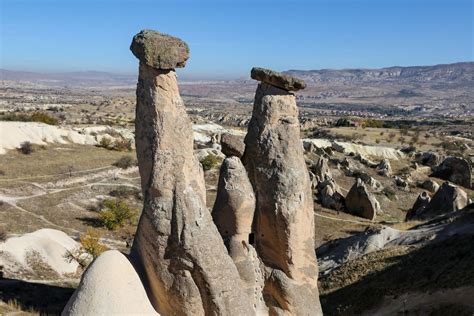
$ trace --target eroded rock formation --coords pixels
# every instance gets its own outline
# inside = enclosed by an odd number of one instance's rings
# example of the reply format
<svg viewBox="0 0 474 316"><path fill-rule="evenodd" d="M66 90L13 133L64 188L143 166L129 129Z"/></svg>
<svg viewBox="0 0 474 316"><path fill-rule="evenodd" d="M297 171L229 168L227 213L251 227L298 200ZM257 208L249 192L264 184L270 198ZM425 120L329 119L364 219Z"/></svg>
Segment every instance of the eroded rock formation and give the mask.
<svg viewBox="0 0 474 316"><path fill-rule="evenodd" d="M256 202L254 192L246 171L240 159L234 156L224 160L221 166L216 200L212 212L212 216L228 250L230 256L233 260L238 270L248 296L256 314L262 314L266 309L262 294L263 286L263 274L260 268L260 261L255 250L251 244L254 240L249 240L251 236Z"/></svg>
<svg viewBox="0 0 474 316"><path fill-rule="evenodd" d="M130 256L133 266L119 252L109 252L99 257L85 274L81 285L64 311L64 315L73 314L113 313L179 315L322 315L317 286L318 270L314 247L314 225L312 192L299 135L298 113L294 93L288 92L304 88L304 81L268 70L254 69L251 76L262 80L257 89L253 113L245 143L245 153L241 160L242 144L236 144L222 164L216 201L211 215L205 204L206 196L202 166L193 154L193 130L178 90L175 68L184 66L189 56L187 45L180 39L149 30L136 34L130 49L140 61L136 113L136 146L144 204Z"/></svg>
<svg viewBox="0 0 474 316"><path fill-rule="evenodd" d="M345 208L345 199L341 189L340 188L333 179L328 179L318 184L317 189L317 194L318 200L323 207L330 208L335 210L340 211Z"/></svg>
<svg viewBox="0 0 474 316"><path fill-rule="evenodd" d="M374 220L378 212L380 212L380 205L373 195L369 193L367 189L361 179L357 179L357 180L348 193L345 200L346 206L349 212L353 214L370 220Z"/></svg>
<svg viewBox="0 0 474 316"><path fill-rule="evenodd" d="M100 255L91 265L83 275L77 290L76 290L64 309L61 315L105 315L124 314L147 315L158 315L149 300L139 277L133 266L123 254L115 250L110 250Z"/></svg>
<svg viewBox="0 0 474 316"><path fill-rule="evenodd" d="M317 283L318 269L314 249L314 224L311 186L300 140L300 133L295 95L289 91L303 88L304 84L293 78L271 71L254 68L251 73L252 78L263 81L257 87L252 117L245 140L246 148L242 159L247 170L256 195L256 210L254 226L256 250L266 268L266 275L264 291L264 297L271 314L318 315L322 314L319 302Z"/></svg>
<svg viewBox="0 0 474 316"><path fill-rule="evenodd" d="M472 180L472 168L470 164L466 159L458 157L447 157L439 166L434 169L433 176L441 178L462 186L467 188L471 188Z"/></svg>
<svg viewBox="0 0 474 316"><path fill-rule="evenodd" d="M413 218L416 218L418 214L422 213L423 211L429 203L430 202L430 198L426 191L422 191L419 195L412 208L408 211L406 216L406 220L409 220Z"/></svg>
<svg viewBox="0 0 474 316"><path fill-rule="evenodd" d="M414 219L427 219L435 217L444 214L460 210L467 206L469 202L468 194L457 186L449 183L450 182L444 182L434 195L429 203L423 208L415 213L407 215L407 220Z"/></svg>
<svg viewBox="0 0 474 316"><path fill-rule="evenodd" d="M142 277L153 305L158 312L164 315L210 315L241 314L250 315L252 311L250 302L242 289L240 278L234 263L229 256L205 203L205 189L202 168L193 155L193 134L190 120L187 115L179 92L174 68L184 66L187 58L187 45L178 39L152 31L145 31L136 35L130 47L140 62L137 90L136 127L136 145L144 202L144 207L138 226L131 254L142 273Z"/></svg>
<svg viewBox="0 0 474 316"><path fill-rule="evenodd" d="M376 169L379 174L385 176L389 176L392 174L392 170L391 165L388 159L384 159L377 165Z"/></svg>
<svg viewBox="0 0 474 316"><path fill-rule="evenodd" d="M435 181L431 179L428 179L419 184L420 187L432 193L435 193L439 188L439 184L435 182Z"/></svg>

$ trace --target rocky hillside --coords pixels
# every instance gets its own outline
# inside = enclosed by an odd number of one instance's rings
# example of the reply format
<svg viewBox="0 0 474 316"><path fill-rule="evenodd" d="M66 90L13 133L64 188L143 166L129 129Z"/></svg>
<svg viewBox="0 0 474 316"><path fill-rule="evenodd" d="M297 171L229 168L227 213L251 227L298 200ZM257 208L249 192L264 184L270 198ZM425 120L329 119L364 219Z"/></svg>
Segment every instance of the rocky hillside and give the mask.
<svg viewBox="0 0 474 316"><path fill-rule="evenodd" d="M391 82L401 83L415 83L430 82L434 83L438 82L447 83L468 83L472 84L474 77L474 62L459 62L459 63L424 66L400 67L396 66L392 67L376 69L349 69L335 70L331 69L311 70L306 71L302 70L290 70L285 72L286 73L303 79L308 83L312 84L325 83L352 84Z"/></svg>

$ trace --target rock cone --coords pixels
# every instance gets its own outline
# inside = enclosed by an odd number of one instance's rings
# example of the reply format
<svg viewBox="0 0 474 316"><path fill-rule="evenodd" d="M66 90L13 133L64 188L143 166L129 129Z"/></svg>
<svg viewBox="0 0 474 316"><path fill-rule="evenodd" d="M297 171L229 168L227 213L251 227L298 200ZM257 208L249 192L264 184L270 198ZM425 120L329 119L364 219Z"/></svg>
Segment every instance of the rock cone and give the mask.
<svg viewBox="0 0 474 316"><path fill-rule="evenodd" d="M251 236L253 219L255 210L255 197L252 186L249 180L245 169L240 159L234 156L225 159L221 167L216 200L212 213L213 219L221 234L228 249L230 255L236 265L248 296L256 314L260 314L267 309L262 297L263 284L263 275L260 269L260 263L256 251L250 243L249 236Z"/></svg>
<svg viewBox="0 0 474 316"><path fill-rule="evenodd" d="M428 219L440 215L460 210L467 206L469 204L469 200L466 192L456 186L449 183L450 182L444 182L441 186L428 204L422 210L408 216L407 214L407 219Z"/></svg>
<svg viewBox="0 0 474 316"><path fill-rule="evenodd" d="M357 179L356 183L352 187L348 193L345 200L346 206L349 212L353 214L370 220L374 220L378 211L380 211L380 207L378 202L368 191L361 179Z"/></svg>
<svg viewBox="0 0 474 316"><path fill-rule="evenodd" d="M111 250L103 253L92 263L83 275L80 283L78 287L64 309L61 315L102 315L125 314L158 315L149 300L139 277L133 266L123 254L115 250Z"/></svg>

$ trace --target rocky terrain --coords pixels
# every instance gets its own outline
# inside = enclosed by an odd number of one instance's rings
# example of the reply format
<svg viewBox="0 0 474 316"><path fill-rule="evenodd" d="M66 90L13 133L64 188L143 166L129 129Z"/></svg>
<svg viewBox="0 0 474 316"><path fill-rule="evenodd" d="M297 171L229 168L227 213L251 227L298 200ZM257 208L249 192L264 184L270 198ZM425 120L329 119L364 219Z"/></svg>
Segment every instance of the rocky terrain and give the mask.
<svg viewBox="0 0 474 316"><path fill-rule="evenodd" d="M136 77L94 73L50 75L1 71L0 110L0 312L34 314L84 314L120 312L146 314L319 315L391 315L396 314L473 315L474 263L472 252L474 226L472 169L474 146L472 106L473 63L415 67L396 67L374 70L275 71L254 67L248 80L189 82L178 79L175 69L185 66L190 49L179 39L144 30L133 39L131 50L139 61L138 86Z"/></svg>

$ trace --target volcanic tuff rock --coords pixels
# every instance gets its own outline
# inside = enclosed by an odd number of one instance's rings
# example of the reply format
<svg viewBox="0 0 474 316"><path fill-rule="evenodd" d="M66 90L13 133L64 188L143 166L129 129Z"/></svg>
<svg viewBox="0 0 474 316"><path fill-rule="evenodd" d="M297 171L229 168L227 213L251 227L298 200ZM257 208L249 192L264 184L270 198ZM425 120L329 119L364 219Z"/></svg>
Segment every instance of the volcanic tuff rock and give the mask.
<svg viewBox="0 0 474 316"><path fill-rule="evenodd" d="M409 191L409 184L408 180L406 180L398 176L395 176L394 178L396 186L401 188L402 189L406 191Z"/></svg>
<svg viewBox="0 0 474 316"><path fill-rule="evenodd" d="M245 139L246 149L242 159L247 170L256 195L257 203L254 225L256 250L266 268L264 295L270 314L321 315L317 283L318 269L314 249L314 222L312 194L308 171L306 167L301 143L297 109L295 96L291 93L262 81L257 88L252 117L248 127L248 132ZM253 77L261 78L255 74L263 75L258 69L253 71Z"/></svg>
<svg viewBox="0 0 474 316"><path fill-rule="evenodd" d="M125 314L158 315L151 304L139 277L133 266L123 254L115 250L111 250L103 253L91 264L83 275L80 283L78 287L64 309L61 315L102 315Z"/></svg>
<svg viewBox="0 0 474 316"><path fill-rule="evenodd" d="M345 205L345 199L340 188L333 179L328 179L324 181L319 183L317 187L317 196L319 201L324 207L334 209L338 211L342 210Z"/></svg>
<svg viewBox="0 0 474 316"><path fill-rule="evenodd" d="M188 46L185 42L178 38L152 30L143 30L135 35L130 48L134 55L143 63L151 67L158 69L172 69L185 67L186 62L189 57L189 50Z"/></svg>
<svg viewBox="0 0 474 316"><path fill-rule="evenodd" d="M216 202L211 215L206 206L206 194L202 166L193 154L193 130L179 93L174 67L183 66L188 54L187 46L180 40L151 31L143 31L135 36L131 49L140 60L135 127L136 147L144 204L130 256L143 284L135 278L123 278L122 273L114 273L115 282L108 270L99 276L91 272L104 267L102 256L92 266L65 312L70 313L71 306L81 313L91 313L90 306L106 313L122 308L133 313L155 313L149 303L162 315L322 315L317 284L318 271L314 248L314 225L312 193L299 135L298 111L294 94L266 83L259 84L247 136L244 156L239 160L242 145L222 163ZM91 290L112 294L113 300L105 301L109 297L95 296ZM130 277L134 274L125 270L131 267L126 260L120 267ZM123 281L129 282L134 293L123 292L129 290ZM130 294L119 302L116 298L124 293ZM150 302L143 298L144 288ZM133 310L137 300L143 302ZM97 279L104 288L97 288ZM115 289L107 288L111 283Z"/></svg>
<svg viewBox="0 0 474 316"><path fill-rule="evenodd" d="M423 209L415 214L411 214L411 216L407 216L407 219L428 219L440 215L460 210L467 206L469 202L469 200L466 192L462 190L458 187L449 183L450 182L444 182L433 197L428 205Z"/></svg>
<svg viewBox="0 0 474 316"><path fill-rule="evenodd" d="M414 204L411 210L408 211L406 216L406 220L410 220L410 219L414 218L424 210L429 203L430 202L430 198L426 191L422 191L424 192L421 192Z"/></svg>
<svg viewBox="0 0 474 316"><path fill-rule="evenodd" d="M383 185L377 180L365 172L364 171L356 170L352 175L359 179L371 188L375 190L379 190L383 189Z"/></svg>
<svg viewBox="0 0 474 316"><path fill-rule="evenodd" d="M471 181L472 168L470 164L466 159L458 157L447 157L439 166L434 169L433 176L448 180L456 184L463 186L467 188L471 188Z"/></svg>
<svg viewBox="0 0 474 316"><path fill-rule="evenodd" d="M345 200L346 206L349 212L361 217L371 220L375 220L376 213L380 211L380 207L379 202L375 199L373 195L368 192L364 184L361 179L357 179L357 180L348 193Z"/></svg>
<svg viewBox="0 0 474 316"><path fill-rule="evenodd" d="M218 229L221 234L228 249L230 255L236 265L248 296L254 309L255 313L262 312L266 309L262 294L263 286L263 274L260 268L260 262L256 252L252 245L250 245L249 237L252 231L252 223L254 218L255 206L256 202L252 186L249 180L245 169L241 161L238 157L233 156L225 159L221 166L216 201L213 208L212 215Z"/></svg>
<svg viewBox="0 0 474 316"><path fill-rule="evenodd" d="M318 183L330 179L332 179L332 175L328 165L328 159L324 157L314 154L310 153L306 155L310 161L309 169L314 175Z"/></svg>
<svg viewBox="0 0 474 316"><path fill-rule="evenodd" d="M415 154L415 162L428 166L433 167L437 166L441 162L442 158L438 153L437 153L429 151L425 152L420 152Z"/></svg>
<svg viewBox="0 0 474 316"><path fill-rule="evenodd" d="M136 145L144 202L144 206L132 248L131 255L140 270L151 301L156 310L164 315L251 314L253 309L243 290L237 268L229 256L205 203L205 188L202 168L193 155L193 131L182 100L179 94L175 71L152 68L142 61L140 65L137 89L136 128ZM162 56L162 47L167 47L166 51L181 51L183 45L179 41L160 36L144 37L138 36L144 40L143 46L157 49L148 53L152 56ZM176 58L167 66L179 65L185 58Z"/></svg>
<svg viewBox="0 0 474 316"><path fill-rule="evenodd" d="M271 70L257 67L253 67L251 71L251 78L271 85L282 89L288 91L296 91L306 88L306 83L302 80L298 78L278 72Z"/></svg>
<svg viewBox="0 0 474 316"><path fill-rule="evenodd" d="M435 180L428 179L423 182L419 184L420 187L432 193L435 193L439 188L439 184L434 181Z"/></svg>
<svg viewBox="0 0 474 316"><path fill-rule="evenodd" d="M376 168L377 172L381 175L387 176L391 175L392 171L391 165L388 159L383 159L377 166Z"/></svg>
<svg viewBox="0 0 474 316"><path fill-rule="evenodd" d="M221 167L220 172L216 201L213 208L212 215L220 234L225 238L232 237L238 238L242 241L248 242L248 238L251 231L255 208L255 197L252 186L248 178L246 171L239 158L235 157L231 157L224 160Z"/></svg>
<svg viewBox="0 0 474 316"><path fill-rule="evenodd" d="M221 140L220 140L222 148L222 152L228 157L235 156L239 158L241 158L243 154L245 149L245 145L242 138L236 135L234 135L227 133L225 133L221 135Z"/></svg>

